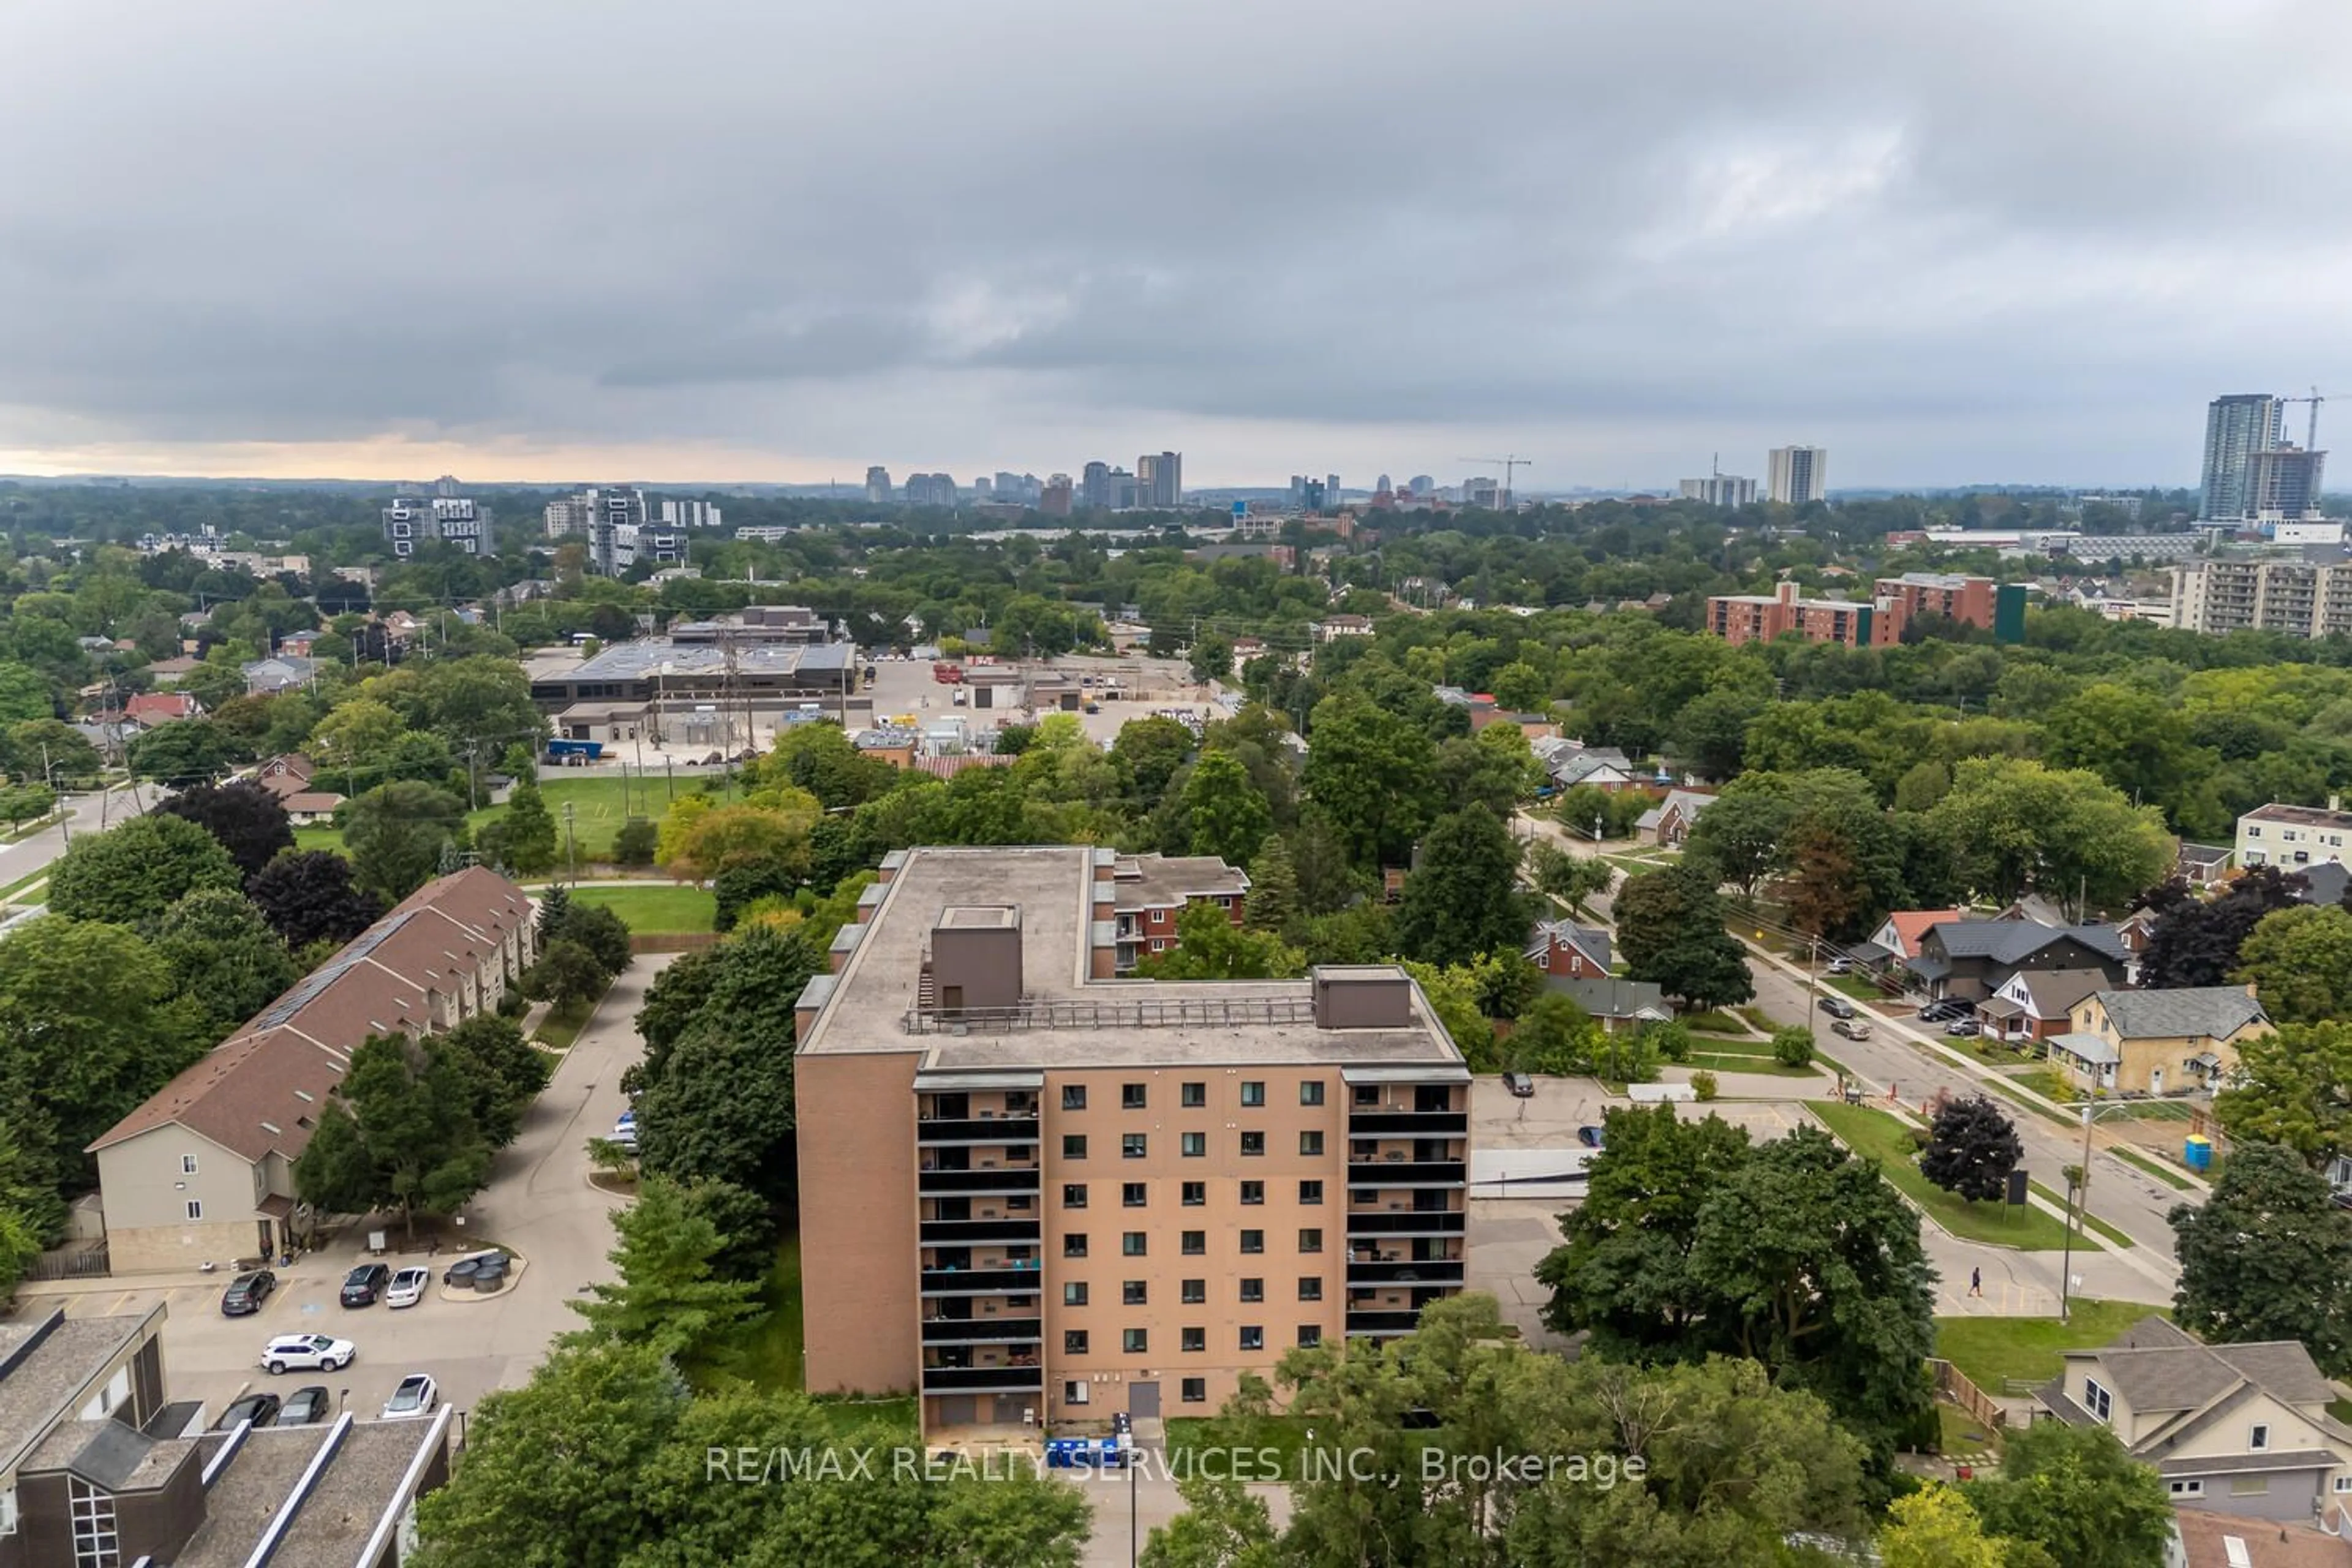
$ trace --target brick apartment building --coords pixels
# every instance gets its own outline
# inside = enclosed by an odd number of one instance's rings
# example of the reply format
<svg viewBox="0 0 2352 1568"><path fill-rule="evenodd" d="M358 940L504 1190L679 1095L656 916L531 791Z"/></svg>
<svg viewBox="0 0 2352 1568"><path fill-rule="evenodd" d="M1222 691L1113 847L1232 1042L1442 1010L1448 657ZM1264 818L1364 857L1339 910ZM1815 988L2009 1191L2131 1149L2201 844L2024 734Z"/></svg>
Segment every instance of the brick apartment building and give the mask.
<svg viewBox="0 0 2352 1568"><path fill-rule="evenodd" d="M1465 1268L1469 1073L1415 983L1393 966L1325 967L1305 981L1173 984L1117 979L1118 854L1077 847L919 848L887 858L877 886L796 1005L800 1176L813 1194L803 1221L807 1384L812 1392L919 1390L924 1429L1106 1423L1112 1415L1208 1414L1295 1344L1409 1332L1425 1303L1461 1289Z"/></svg>
<svg viewBox="0 0 2352 1568"><path fill-rule="evenodd" d="M1769 642L1793 633L1811 642L1836 642L1851 647L1887 647L1899 643L1906 626L1916 616L1931 613L1944 616L1962 625L1991 630L1999 642L2015 642L2023 639L2025 585L1999 584L1994 579L1947 574L1915 573L1876 580L1869 602L1801 597L1799 584L1783 581L1771 595L1712 596L1707 602L1706 626L1711 633L1736 646L1753 641Z"/></svg>
<svg viewBox="0 0 2352 1568"><path fill-rule="evenodd" d="M1115 868L1116 973L1130 974L1143 957L1163 953L1179 946L1177 918L1191 902L1213 902L1225 910L1235 926L1243 923L1249 878L1217 857L1164 857L1155 853L1119 857Z"/></svg>

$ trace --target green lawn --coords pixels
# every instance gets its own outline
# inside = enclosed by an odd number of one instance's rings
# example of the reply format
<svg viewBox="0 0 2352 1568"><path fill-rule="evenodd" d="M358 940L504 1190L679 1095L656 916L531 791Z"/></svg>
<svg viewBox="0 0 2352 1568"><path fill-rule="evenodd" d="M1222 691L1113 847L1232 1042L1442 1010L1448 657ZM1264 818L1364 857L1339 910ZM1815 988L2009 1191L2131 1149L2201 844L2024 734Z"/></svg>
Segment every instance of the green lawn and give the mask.
<svg viewBox="0 0 2352 1568"><path fill-rule="evenodd" d="M1738 1019L1724 1012L1709 1010L1683 1015L1678 1021L1690 1030L1699 1033L1741 1036L1747 1032L1744 1024Z"/></svg>
<svg viewBox="0 0 2352 1568"><path fill-rule="evenodd" d="M843 1396L827 1396L813 1400L837 1436L856 1436L879 1425L909 1442L917 1436L919 1426L919 1401L912 1395L867 1400Z"/></svg>
<svg viewBox="0 0 2352 1568"><path fill-rule="evenodd" d="M2058 1217L2029 1205L2019 1208L2001 1204L1971 1205L1931 1184L1918 1171L1907 1124L1890 1114L1866 1107L1827 1101L1808 1101L1808 1107L1830 1131L1857 1154L1876 1163L1885 1175L1948 1232L1960 1238L2014 1247L2022 1250L2060 1250L2066 1246L2065 1227ZM2077 1235L2074 1244L2077 1250L2101 1250L2099 1244L2088 1235Z"/></svg>
<svg viewBox="0 0 2352 1568"><path fill-rule="evenodd" d="M788 1236L778 1243L775 1260L763 1288L761 1300L768 1311L747 1327L737 1347L741 1356L740 1373L762 1390L799 1391L804 1384L801 1258L797 1236ZM844 1405L842 1409L874 1412L882 1406ZM898 1401L908 1406L910 1418L913 1400ZM854 1418L845 1415L845 1424L854 1424Z"/></svg>
<svg viewBox="0 0 2352 1568"><path fill-rule="evenodd" d="M2161 1161L2128 1148L2114 1147L2112 1151L2119 1160L2182 1191L2195 1191L2195 1184L2185 1176L2170 1169Z"/></svg>
<svg viewBox="0 0 2352 1568"><path fill-rule="evenodd" d="M1698 1052L1694 1051L1684 1065L1694 1068L1723 1073L1731 1072L1813 1079L1823 1076L1817 1067L1790 1068L1769 1058Z"/></svg>
<svg viewBox="0 0 2352 1568"><path fill-rule="evenodd" d="M2170 1316L2168 1309L2138 1303L2076 1299L2071 1303L2071 1319L1969 1316L1936 1319L1937 1357L1949 1361L1981 1389L2000 1395L2010 1379L2044 1383L2062 1370L2062 1351L2102 1346L2149 1314Z"/></svg>
<svg viewBox="0 0 2352 1568"><path fill-rule="evenodd" d="M573 806L572 826L581 864L611 860L614 837L631 814L658 819L666 809L672 792L665 777L562 776L562 770L549 770L541 775L541 794L556 823L559 866L563 862L564 806ZM343 850L341 834L324 825L295 828L297 848ZM505 805L487 805L467 815L468 826L475 831L504 816ZM687 785L681 781L677 792L687 793Z"/></svg>
<svg viewBox="0 0 2352 1568"><path fill-rule="evenodd" d="M646 934L673 934L711 932L715 915L715 893L706 889L650 882L642 887L584 887L572 889L570 896L574 904L612 909L635 932Z"/></svg>
<svg viewBox="0 0 2352 1568"><path fill-rule="evenodd" d="M577 1008L551 1007L542 1018L532 1037L539 1042L553 1049L568 1049L595 1010L596 1002Z"/></svg>

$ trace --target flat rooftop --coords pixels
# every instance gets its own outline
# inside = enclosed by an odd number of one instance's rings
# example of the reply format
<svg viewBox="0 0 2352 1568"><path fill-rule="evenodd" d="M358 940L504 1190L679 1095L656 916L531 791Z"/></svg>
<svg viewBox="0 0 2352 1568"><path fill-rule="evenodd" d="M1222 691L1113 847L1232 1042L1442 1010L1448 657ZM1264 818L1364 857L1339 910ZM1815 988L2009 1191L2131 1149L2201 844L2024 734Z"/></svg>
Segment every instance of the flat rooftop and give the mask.
<svg viewBox="0 0 2352 1568"><path fill-rule="evenodd" d="M624 680L649 678L657 673L678 676L725 671L728 650L715 643L678 643L667 638L648 638L611 646L562 677L583 681ZM734 647L736 668L740 676L823 674L838 677L849 668L854 652L846 644L795 645L749 641Z"/></svg>
<svg viewBox="0 0 2352 1568"><path fill-rule="evenodd" d="M2273 803L2245 813L2246 819L2259 822L2335 828L2352 828L2352 812L2285 804Z"/></svg>
<svg viewBox="0 0 2352 1568"><path fill-rule="evenodd" d="M798 1049L803 1055L905 1053L919 1055L923 1070L1068 1069L1113 1065L1292 1064L1460 1066L1461 1058L1416 984L1412 987L1412 1022L1398 1028L1322 1029L1312 1024L1313 981L1165 982L1091 979L1095 849L1089 846L920 847L907 852L839 974L819 978L830 989ZM908 1029L929 934L950 911L1018 910L1025 1017L1011 1025L974 1022L961 1035L936 1022L920 1033Z"/></svg>

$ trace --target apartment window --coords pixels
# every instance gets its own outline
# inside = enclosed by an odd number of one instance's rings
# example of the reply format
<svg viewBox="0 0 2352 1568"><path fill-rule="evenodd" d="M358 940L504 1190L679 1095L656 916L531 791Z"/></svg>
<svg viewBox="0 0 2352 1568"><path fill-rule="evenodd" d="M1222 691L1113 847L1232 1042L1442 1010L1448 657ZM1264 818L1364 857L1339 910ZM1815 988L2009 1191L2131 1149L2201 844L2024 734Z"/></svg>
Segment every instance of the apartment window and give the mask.
<svg viewBox="0 0 2352 1568"><path fill-rule="evenodd" d="M1066 1111L1080 1111L1087 1109L1087 1086L1080 1084L1067 1084L1062 1088L1061 1109Z"/></svg>
<svg viewBox="0 0 2352 1568"><path fill-rule="evenodd" d="M2230 1494L2233 1497L2252 1497L2267 1495L2269 1477L2261 1474L2235 1476L2231 1478Z"/></svg>
<svg viewBox="0 0 2352 1568"><path fill-rule="evenodd" d="M2103 1422L2109 1420L2111 1414L2111 1394L2096 1380L2085 1378L2084 1407L2097 1419Z"/></svg>
<svg viewBox="0 0 2352 1568"><path fill-rule="evenodd" d="M1324 1200L1324 1184L1320 1179L1300 1180L1298 1190L1298 1202L1303 1205L1320 1205Z"/></svg>
<svg viewBox="0 0 2352 1568"><path fill-rule="evenodd" d="M198 1157L194 1154L183 1154L182 1159L183 1174L193 1175L198 1173Z"/></svg>
<svg viewBox="0 0 2352 1568"><path fill-rule="evenodd" d="M2255 1424L2251 1428L2248 1446L2251 1451L2262 1451L2268 1449L2270 1435L2270 1426L2266 1424Z"/></svg>
<svg viewBox="0 0 2352 1568"><path fill-rule="evenodd" d="M2339 1495L2352 1494L2352 1476L2344 1476L2340 1475L2333 1479L2332 1486L2334 1492Z"/></svg>
<svg viewBox="0 0 2352 1568"><path fill-rule="evenodd" d="M2172 1480L2169 1484L2170 1494L2177 1498L2202 1496L2204 1488L2202 1479ZM2347 1489L2343 1480L2338 1480L2337 1490Z"/></svg>
<svg viewBox="0 0 2352 1568"><path fill-rule="evenodd" d="M1085 1209L1087 1205L1087 1186L1083 1184L1066 1184L1063 1188L1063 1206L1066 1209Z"/></svg>
<svg viewBox="0 0 2352 1568"><path fill-rule="evenodd" d="M1147 1134L1129 1133L1122 1135L1122 1157L1129 1159L1146 1158L1148 1147Z"/></svg>
<svg viewBox="0 0 2352 1568"><path fill-rule="evenodd" d="M1263 1080L1244 1080L1240 1086L1241 1096L1240 1104L1245 1108L1262 1108L1265 1103L1265 1086Z"/></svg>
<svg viewBox="0 0 2352 1568"><path fill-rule="evenodd" d="M1205 1349L1205 1327L1184 1327L1180 1330L1180 1351L1187 1352L1203 1352Z"/></svg>
<svg viewBox="0 0 2352 1568"><path fill-rule="evenodd" d="M1148 1283L1142 1280L1127 1280L1122 1282L1122 1304L1129 1306L1148 1305Z"/></svg>
<svg viewBox="0 0 2352 1568"><path fill-rule="evenodd" d="M1066 1307L1086 1307L1088 1303L1088 1285L1082 1281L1070 1281L1064 1284L1064 1303Z"/></svg>
<svg viewBox="0 0 2352 1568"><path fill-rule="evenodd" d="M1297 1283L1297 1300L1302 1302L1316 1302L1323 1300L1322 1280L1320 1276L1299 1277Z"/></svg>
<svg viewBox="0 0 2352 1568"><path fill-rule="evenodd" d="M1122 1350L1129 1354L1148 1353L1149 1342L1147 1330L1139 1328L1129 1328L1122 1331Z"/></svg>
<svg viewBox="0 0 2352 1568"><path fill-rule="evenodd" d="M1319 1254L1322 1250L1322 1230L1318 1227L1304 1227L1298 1233L1297 1250L1303 1255Z"/></svg>
<svg viewBox="0 0 2352 1568"><path fill-rule="evenodd" d="M1263 1181L1243 1181L1240 1184L1240 1203L1244 1205L1262 1205L1265 1202L1265 1184Z"/></svg>
<svg viewBox="0 0 2352 1568"><path fill-rule="evenodd" d="M1192 1377L1181 1379L1180 1398L1183 1404L1204 1404L1206 1400L1206 1386L1204 1378Z"/></svg>
<svg viewBox="0 0 2352 1568"><path fill-rule="evenodd" d="M1066 1405L1082 1405L1089 1403L1090 1386L1087 1382L1081 1380L1066 1380L1064 1398Z"/></svg>
<svg viewBox="0 0 2352 1568"><path fill-rule="evenodd" d="M1166 942L1164 939L1155 939L1150 942L1151 951L1156 953L1165 952Z"/></svg>
<svg viewBox="0 0 2352 1568"><path fill-rule="evenodd" d="M1265 1249L1263 1230L1254 1229L1245 1229L1240 1232L1241 1252L1246 1255L1263 1253Z"/></svg>
<svg viewBox="0 0 2352 1568"><path fill-rule="evenodd" d="M1264 1345L1264 1331L1262 1326L1242 1326L1239 1331L1239 1348L1244 1352L1263 1351Z"/></svg>
<svg viewBox="0 0 2352 1568"><path fill-rule="evenodd" d="M1326 1087L1322 1079L1303 1080L1299 1087L1299 1102L1302 1106L1318 1107L1324 1105Z"/></svg>
<svg viewBox="0 0 2352 1568"><path fill-rule="evenodd" d="M1265 1150L1265 1134L1262 1131L1244 1131L1240 1136L1240 1153L1244 1156L1264 1156Z"/></svg>
<svg viewBox="0 0 2352 1568"><path fill-rule="evenodd" d="M1308 1157L1320 1157L1324 1152L1324 1134L1318 1131L1304 1131L1299 1135L1299 1154Z"/></svg>
<svg viewBox="0 0 2352 1568"><path fill-rule="evenodd" d="M1146 1183L1133 1182L1122 1184L1122 1205L1130 1208L1146 1206L1148 1188Z"/></svg>
<svg viewBox="0 0 2352 1568"><path fill-rule="evenodd" d="M202 1200L191 1199L185 1202L185 1214L188 1221L200 1221L205 1217Z"/></svg>
<svg viewBox="0 0 2352 1568"><path fill-rule="evenodd" d="M1066 1258L1080 1258L1087 1256L1087 1237L1083 1233L1066 1234L1064 1255Z"/></svg>
<svg viewBox="0 0 2352 1568"><path fill-rule="evenodd" d="M1122 1234L1122 1255L1129 1257L1141 1257L1147 1255L1147 1233L1129 1231Z"/></svg>
<svg viewBox="0 0 2352 1568"><path fill-rule="evenodd" d="M1357 1085L1352 1091L1352 1104L1358 1108L1378 1109L1381 1103L1381 1088L1377 1085Z"/></svg>
<svg viewBox="0 0 2352 1568"><path fill-rule="evenodd" d="M1088 1331L1085 1330L1066 1330L1064 1336L1064 1353L1073 1355L1084 1355L1088 1353Z"/></svg>
<svg viewBox="0 0 2352 1568"><path fill-rule="evenodd" d="M1302 1324L1297 1327L1296 1343L1301 1347L1311 1347L1320 1343L1320 1326L1313 1324Z"/></svg>
<svg viewBox="0 0 2352 1568"><path fill-rule="evenodd" d="M1198 1109L1205 1107L1205 1082L1182 1082L1180 1092L1180 1106L1185 1109Z"/></svg>
<svg viewBox="0 0 2352 1568"><path fill-rule="evenodd" d="M1181 1253L1185 1256L1201 1256L1205 1254L1205 1232L1199 1230L1186 1230L1181 1233Z"/></svg>
<svg viewBox="0 0 2352 1568"><path fill-rule="evenodd" d="M1143 1083L1125 1083L1121 1087L1122 1110L1146 1110L1148 1100L1148 1086Z"/></svg>
<svg viewBox="0 0 2352 1568"><path fill-rule="evenodd" d="M1183 1157L1204 1157L1206 1152L1206 1136L1204 1132L1187 1131L1181 1134L1181 1152Z"/></svg>
<svg viewBox="0 0 2352 1568"><path fill-rule="evenodd" d="M1064 1134L1062 1141L1062 1156L1068 1160L1082 1160L1087 1157L1087 1141L1085 1134Z"/></svg>
<svg viewBox="0 0 2352 1568"><path fill-rule="evenodd" d="M1201 1206L1205 1205L1205 1181L1189 1181L1182 1184L1181 1192L1181 1203L1187 1206Z"/></svg>
<svg viewBox="0 0 2352 1568"><path fill-rule="evenodd" d="M1265 1300L1264 1281L1262 1278L1244 1278L1239 1282L1239 1300L1245 1304L1261 1303Z"/></svg>

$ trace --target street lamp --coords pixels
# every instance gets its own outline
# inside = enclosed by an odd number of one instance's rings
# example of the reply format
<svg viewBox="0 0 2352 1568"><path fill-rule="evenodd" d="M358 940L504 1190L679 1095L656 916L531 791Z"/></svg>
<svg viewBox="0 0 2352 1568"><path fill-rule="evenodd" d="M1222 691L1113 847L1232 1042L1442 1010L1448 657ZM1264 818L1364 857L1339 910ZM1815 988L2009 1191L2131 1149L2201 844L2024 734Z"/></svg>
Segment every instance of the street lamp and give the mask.
<svg viewBox="0 0 2352 1568"><path fill-rule="evenodd" d="M2091 1128L2098 1116L2126 1109L2127 1102L2115 1101L2101 1106L2086 1100L2082 1106L2083 1155L2078 1168L2079 1179L2070 1184L2071 1213L2065 1229L2062 1268L2061 1321L2070 1321L2071 1292L2071 1253L2076 1222L2086 1215L2091 1155Z"/></svg>

